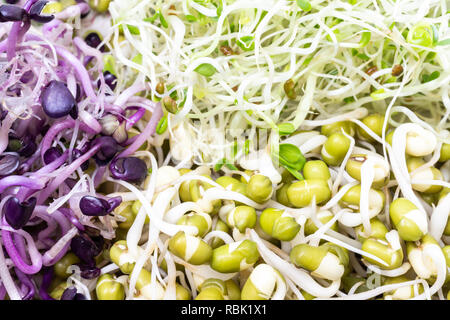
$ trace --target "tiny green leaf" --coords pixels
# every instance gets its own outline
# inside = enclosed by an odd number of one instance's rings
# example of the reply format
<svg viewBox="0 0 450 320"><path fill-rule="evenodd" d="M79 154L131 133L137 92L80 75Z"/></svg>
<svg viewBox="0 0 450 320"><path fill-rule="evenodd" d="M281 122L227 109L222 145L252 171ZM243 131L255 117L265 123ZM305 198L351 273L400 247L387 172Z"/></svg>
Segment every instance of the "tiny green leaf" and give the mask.
<svg viewBox="0 0 450 320"><path fill-rule="evenodd" d="M278 125L278 130L280 135L288 135L294 132L295 130L295 126L290 123L282 123Z"/></svg>
<svg viewBox="0 0 450 320"><path fill-rule="evenodd" d="M156 133L160 135L164 133L167 129L168 125L167 119L168 120L166 115L162 117L158 123L156 129Z"/></svg>
<svg viewBox="0 0 450 320"><path fill-rule="evenodd" d="M380 100L385 98L386 96L385 91L382 87L381 89L376 90L371 93L370 96L375 100Z"/></svg>
<svg viewBox="0 0 450 320"><path fill-rule="evenodd" d="M306 58L303 64L304 66L308 66L312 59L313 59L312 55L311 57Z"/></svg>
<svg viewBox="0 0 450 320"><path fill-rule="evenodd" d="M368 60L370 59L367 55L363 53L360 53L356 56L359 58L363 60Z"/></svg>
<svg viewBox="0 0 450 320"><path fill-rule="evenodd" d="M436 56L436 52L429 52L424 61L427 62L431 62Z"/></svg>
<svg viewBox="0 0 450 320"><path fill-rule="evenodd" d="M195 16L191 15L187 15L185 16L187 21L189 22L193 22L197 21L197 18Z"/></svg>
<svg viewBox="0 0 450 320"><path fill-rule="evenodd" d="M232 156L233 158L237 155L238 151L238 144L236 140L233 145L232 152Z"/></svg>
<svg viewBox="0 0 450 320"><path fill-rule="evenodd" d="M307 0L296 0L297 4L302 10L308 12L306 11L310 11L312 7L311 6L310 2Z"/></svg>
<svg viewBox="0 0 450 320"><path fill-rule="evenodd" d="M132 61L137 64L140 64L141 66L142 62L142 54L137 54L137 55L133 57Z"/></svg>
<svg viewBox="0 0 450 320"><path fill-rule="evenodd" d="M202 63L204 64L200 64L196 69L193 70L200 74L206 77L209 77L216 73L218 71L212 65L207 63Z"/></svg>
<svg viewBox="0 0 450 320"><path fill-rule="evenodd" d="M238 170L238 168L232 164L230 163L226 163L225 165L228 169L233 170Z"/></svg>
<svg viewBox="0 0 450 320"><path fill-rule="evenodd" d="M371 32L366 31L362 33L361 38L359 43L360 45L360 47L365 47L369 42L371 38Z"/></svg>
<svg viewBox="0 0 450 320"><path fill-rule="evenodd" d="M348 97L347 97L342 100L346 103L350 103L355 101L355 98L352 96Z"/></svg>
<svg viewBox="0 0 450 320"><path fill-rule="evenodd" d="M300 181L304 180L304 178L302 174L298 171L288 167L285 167L285 169L293 175L296 179Z"/></svg>
<svg viewBox="0 0 450 320"><path fill-rule="evenodd" d="M306 159L305 158L301 152L298 147L292 144L280 144L279 147L279 152L278 156L281 164L285 167L289 167L298 171L303 169L304 164L306 163Z"/></svg>
<svg viewBox="0 0 450 320"><path fill-rule="evenodd" d="M226 161L226 159L224 158L220 160L219 160L214 167L214 170L217 171L221 170L221 169L225 163Z"/></svg>
<svg viewBox="0 0 450 320"><path fill-rule="evenodd" d="M164 28L168 28L168 24L163 15L160 11L159 13L159 16L161 24Z"/></svg>
<svg viewBox="0 0 450 320"><path fill-rule="evenodd" d="M255 45L254 42L254 37L252 36L245 36L240 38L239 38L236 43L241 49L245 51L249 51L254 50Z"/></svg>
<svg viewBox="0 0 450 320"><path fill-rule="evenodd" d="M436 79L440 76L440 72L439 71L435 71L430 74L428 75L423 75L422 79L422 83L424 83L432 81Z"/></svg>
<svg viewBox="0 0 450 320"><path fill-rule="evenodd" d="M128 25L127 23L127 27L131 34L136 35L140 35L140 32L138 27L132 25Z"/></svg>
<svg viewBox="0 0 450 320"><path fill-rule="evenodd" d="M159 16L159 12L155 13L152 17L146 18L144 20L145 22L149 22L152 23L156 21L156 20Z"/></svg>
<svg viewBox="0 0 450 320"><path fill-rule="evenodd" d="M225 158L222 158L222 159L218 161L216 165L214 166L214 170L217 171L221 170L222 167L225 166L229 169L232 170L237 170L239 169L235 166Z"/></svg>

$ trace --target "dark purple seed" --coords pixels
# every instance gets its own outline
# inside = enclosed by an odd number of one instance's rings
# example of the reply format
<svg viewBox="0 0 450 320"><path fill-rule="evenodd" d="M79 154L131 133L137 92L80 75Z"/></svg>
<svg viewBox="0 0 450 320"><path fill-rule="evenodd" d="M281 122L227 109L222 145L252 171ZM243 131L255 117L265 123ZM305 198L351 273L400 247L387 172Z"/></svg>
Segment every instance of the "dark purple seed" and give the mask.
<svg viewBox="0 0 450 320"><path fill-rule="evenodd" d="M16 197L10 197L6 202L3 208L3 214L6 220L11 227L17 230L21 228L26 225L30 218L36 205L36 199L37 198L33 197L21 203Z"/></svg>
<svg viewBox="0 0 450 320"><path fill-rule="evenodd" d="M111 90L115 90L117 82L117 77L113 74L108 71L105 71L103 74L105 82L105 83ZM101 84L100 78L97 82L97 87L100 88Z"/></svg>
<svg viewBox="0 0 450 320"><path fill-rule="evenodd" d="M118 145L115 139L109 136L102 136L93 140L91 144L92 146L100 144L100 150L95 154L94 158L99 166L103 166L107 164L111 161L118 151Z"/></svg>
<svg viewBox="0 0 450 320"><path fill-rule="evenodd" d="M36 21L41 23L45 23L49 22L54 19L54 15L50 15L42 14L42 11L45 6L48 2L47 0L39 0L31 6L29 13L30 14L30 18Z"/></svg>
<svg viewBox="0 0 450 320"><path fill-rule="evenodd" d="M107 215L110 211L110 204L106 200L92 196L83 196L80 201L79 205L81 210L84 215L91 216L102 216Z"/></svg>
<svg viewBox="0 0 450 320"><path fill-rule="evenodd" d="M66 289L65 289L61 297L61 300L86 300L85 296L83 294L77 293L77 291L75 287L70 287Z"/></svg>
<svg viewBox="0 0 450 320"><path fill-rule="evenodd" d="M91 47L96 48L100 45L102 41L99 36L96 32L90 32L85 38L85 43Z"/></svg>
<svg viewBox="0 0 450 320"><path fill-rule="evenodd" d="M62 152L56 147L51 147L45 152L43 158L45 166L49 164L58 158L62 155Z"/></svg>
<svg viewBox="0 0 450 320"><path fill-rule="evenodd" d="M90 264L94 261L94 257L92 248L94 247L94 244L83 236L75 236L71 241L71 249L74 254L78 257L85 262Z"/></svg>
<svg viewBox="0 0 450 320"><path fill-rule="evenodd" d="M60 118L68 115L73 113L73 109L76 108L76 101L72 94L63 82L52 80L41 92L40 100L44 111L49 117L54 118Z"/></svg>
<svg viewBox="0 0 450 320"><path fill-rule="evenodd" d="M95 256L98 256L102 251L104 247L105 243L105 242L104 238L100 235L91 235L90 237L92 242L94 243L97 249L96 253L95 251ZM100 233L100 232L97 228L98 233Z"/></svg>
<svg viewBox="0 0 450 320"><path fill-rule="evenodd" d="M100 269L94 266L89 266L81 264L77 265L80 267L81 275L84 279L92 279L96 278L100 275L101 271Z"/></svg>
<svg viewBox="0 0 450 320"><path fill-rule="evenodd" d="M62 295L61 296L61 300L73 300L77 292L76 288L72 287L65 289Z"/></svg>
<svg viewBox="0 0 450 320"><path fill-rule="evenodd" d="M148 172L147 166L144 161L138 158L134 157L129 157L127 158L120 158L115 160L111 163L109 168L111 173L114 178L123 180L131 182L139 183L143 181L146 177Z"/></svg>
<svg viewBox="0 0 450 320"><path fill-rule="evenodd" d="M94 258L102 252L103 246L103 241L101 244L97 238L95 241L86 235L79 235L74 237L71 241L71 249L74 254L82 261L86 264L90 266L95 266L95 262Z"/></svg>
<svg viewBox="0 0 450 320"><path fill-rule="evenodd" d="M0 176L7 176L12 174L16 171L19 166L19 157L13 154L5 154L7 155L0 156Z"/></svg>
<svg viewBox="0 0 450 320"><path fill-rule="evenodd" d="M20 81L25 84L30 82L34 77L34 73L30 70L26 72L21 76Z"/></svg>
<svg viewBox="0 0 450 320"><path fill-rule="evenodd" d="M113 74L108 71L105 71L104 74L105 83L108 85L111 90L115 90L117 81L117 77Z"/></svg>
<svg viewBox="0 0 450 320"><path fill-rule="evenodd" d="M25 157L29 157L35 153L37 149L37 145L30 135L25 135L27 136L22 137L21 141L22 143L22 147L18 152L21 156Z"/></svg>
<svg viewBox="0 0 450 320"><path fill-rule="evenodd" d="M122 203L122 198L121 196L117 196L117 197L110 198L107 200L110 206L110 208L109 212L111 212L116 208Z"/></svg>
<svg viewBox="0 0 450 320"><path fill-rule="evenodd" d="M19 21L24 21L28 20L28 14L23 8L16 6L7 4L5 5L0 5L0 22Z"/></svg>
<svg viewBox="0 0 450 320"><path fill-rule="evenodd" d="M5 0L6 3L11 4L16 4L20 1L18 0Z"/></svg>

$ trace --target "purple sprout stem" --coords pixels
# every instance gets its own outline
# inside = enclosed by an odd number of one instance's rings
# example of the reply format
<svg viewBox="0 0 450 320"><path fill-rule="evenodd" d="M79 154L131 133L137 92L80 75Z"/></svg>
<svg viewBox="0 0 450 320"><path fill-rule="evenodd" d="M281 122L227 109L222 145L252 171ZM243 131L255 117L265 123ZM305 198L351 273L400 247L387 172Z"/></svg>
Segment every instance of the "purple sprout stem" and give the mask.
<svg viewBox="0 0 450 320"><path fill-rule="evenodd" d="M14 58L16 50L16 47L22 35L28 30L30 26L30 22L29 21L25 22L20 21L18 22L14 22L10 32L8 36L7 43L7 55L8 61L10 61ZM39 0L29 0L24 4L24 9L28 12L33 4L37 2ZM23 22L23 27L22 25Z"/></svg>
<svg viewBox="0 0 450 320"><path fill-rule="evenodd" d="M85 231L85 228L83 224L77 219L73 213L72 209L68 208L60 208L59 211L76 227L81 231Z"/></svg>
<svg viewBox="0 0 450 320"><path fill-rule="evenodd" d="M61 236L57 242L52 244L52 247L48 251L44 253L42 260L44 266L52 265L55 263L68 251L69 247L66 243L74 236L67 236L71 226L69 221L60 211L56 211L51 214L48 214L46 206L37 206L35 209L35 214L49 223L53 223L55 227L53 230L56 229L57 223L60 227L61 231ZM44 236L48 236L50 234L41 234L48 229L46 229L39 234L38 237ZM53 222L49 222L50 219Z"/></svg>
<svg viewBox="0 0 450 320"><path fill-rule="evenodd" d="M93 100L97 98L94 91L88 72L81 62L71 53L66 49L62 47L56 46L55 49L57 54L66 60L70 64L71 64L74 69L77 76L83 87L86 96Z"/></svg>
<svg viewBox="0 0 450 320"><path fill-rule="evenodd" d="M163 114L162 108L160 103L158 103L153 112L150 120L142 132L138 136L134 142L126 149L120 153L117 157L118 158L122 157L126 157L132 154L140 148L147 140L147 139L155 133L156 127Z"/></svg>
<svg viewBox="0 0 450 320"><path fill-rule="evenodd" d="M57 222L60 227L62 234L65 234L70 230L71 226L70 220L59 210L57 210L51 214L51 217Z"/></svg>
<svg viewBox="0 0 450 320"><path fill-rule="evenodd" d="M58 168L65 162L68 157L68 151L65 151L61 156L32 174L31 178L32 177L36 179L41 179L44 187L48 179L47 177L41 177L41 175L44 176L54 171ZM33 193L42 188L35 189L27 187L23 187L18 190L17 197L20 201L23 201L33 194Z"/></svg>
<svg viewBox="0 0 450 320"><path fill-rule="evenodd" d="M107 169L106 165L101 167L98 167L97 172L96 170L95 175L93 179L94 185L96 187L98 187L102 181L105 173Z"/></svg>
<svg viewBox="0 0 450 320"><path fill-rule="evenodd" d="M61 185L62 185L65 180L78 168L86 161L92 157L100 148L99 144L95 145L83 155L74 161L69 165L48 185L48 187L41 191L39 195L37 200L37 204L41 204Z"/></svg>
<svg viewBox="0 0 450 320"><path fill-rule="evenodd" d="M46 151L50 148L55 138L58 134L64 130L69 129L75 127L76 121L72 119L67 119L62 121L54 123L49 129L43 138L41 142L41 157L44 162L44 155ZM96 134L98 132L93 131L89 126L83 123L80 123L80 129L88 133L92 134Z"/></svg>
<svg viewBox="0 0 450 320"><path fill-rule="evenodd" d="M10 227L3 216L3 226L1 232L2 237L5 248L10 258L14 263L15 266L20 269L23 273L28 274L35 274L41 270L42 264L42 256L38 251L31 236L25 232L21 231L27 239L29 243L29 252L31 260L31 264L27 264L22 258L15 245L11 233L13 233L5 228ZM19 231L13 231L16 232L21 232Z"/></svg>
<svg viewBox="0 0 450 320"><path fill-rule="evenodd" d="M116 105L111 104L106 102L104 108L105 112L111 113L122 117L123 109Z"/></svg>
<svg viewBox="0 0 450 320"><path fill-rule="evenodd" d="M2 283L0 286L0 300L4 300L4 299L6 295L6 289L4 285Z"/></svg>
<svg viewBox="0 0 450 320"><path fill-rule="evenodd" d="M137 136L134 136L128 139L124 142L120 144L120 145L124 147L127 146L131 145L138 137L140 135L135 135Z"/></svg>
<svg viewBox="0 0 450 320"><path fill-rule="evenodd" d="M16 233L13 233L13 240L16 245L16 246L21 257L26 263L29 263L29 259L27 255L25 243L24 238L20 235Z"/></svg>
<svg viewBox="0 0 450 320"><path fill-rule="evenodd" d="M38 236L38 240L39 240L45 244L46 244L45 238L46 240L57 228L57 224L55 220L45 212L41 210L42 206L37 206L34 211L33 214L34 216L38 217L43 220L47 223L47 227L43 230L39 232Z"/></svg>
<svg viewBox="0 0 450 320"><path fill-rule="evenodd" d="M74 227L61 237L49 250L44 253L42 261L44 266L49 266L53 265L63 257L67 252L69 250L72 238L77 235L78 229Z"/></svg>
<svg viewBox="0 0 450 320"><path fill-rule="evenodd" d="M113 103L118 106L123 107L124 105L128 100L130 98L136 94L147 89L147 86L144 84L134 84L128 88L121 93L116 99Z"/></svg>
<svg viewBox="0 0 450 320"><path fill-rule="evenodd" d="M41 153L41 145L39 145L39 146L35 153L24 162L20 165L19 169L19 173L22 174L29 171L34 162L38 159Z"/></svg>
<svg viewBox="0 0 450 320"><path fill-rule="evenodd" d="M142 108L138 108L136 112L126 120L127 122L125 128L126 130L130 130L144 115L146 111L146 109Z"/></svg>
<svg viewBox="0 0 450 320"><path fill-rule="evenodd" d="M14 22L8 37L7 42L7 55L8 61L11 61L14 57L16 52L16 48L18 41L20 30L22 26L22 22L20 21L18 22Z"/></svg>
<svg viewBox="0 0 450 320"><path fill-rule="evenodd" d="M42 181L22 176L12 175L13 176L8 176L1 179L0 180L0 193L4 192L7 188L14 186L20 186L32 189L42 189L45 185Z"/></svg>
<svg viewBox="0 0 450 320"><path fill-rule="evenodd" d="M46 292L49 288L53 278L53 272L54 274L53 268L49 267L44 267L43 270L43 274L42 281L41 285L39 289L39 295L42 300L55 300Z"/></svg>
<svg viewBox="0 0 450 320"><path fill-rule="evenodd" d="M17 276L20 281L28 290L26 294L22 297L22 300L29 300L33 298L36 292L34 283L31 281L30 277L22 272L17 268L15 268L15 272Z"/></svg>

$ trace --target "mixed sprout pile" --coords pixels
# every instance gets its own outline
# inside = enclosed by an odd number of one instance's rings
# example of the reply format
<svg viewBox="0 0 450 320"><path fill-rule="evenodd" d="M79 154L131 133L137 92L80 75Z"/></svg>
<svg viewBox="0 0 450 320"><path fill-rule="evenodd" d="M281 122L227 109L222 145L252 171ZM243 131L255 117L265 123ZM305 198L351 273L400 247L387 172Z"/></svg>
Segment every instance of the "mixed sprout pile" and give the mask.
<svg viewBox="0 0 450 320"><path fill-rule="evenodd" d="M132 299L208 300L411 299L450 299L450 35L448 2L435 0L422 1L194 0L120 0L62 1L29 0L0 5L1 126L0 131L0 213L1 217L0 294L5 299L119 300Z"/></svg>

